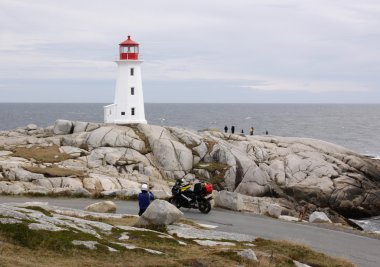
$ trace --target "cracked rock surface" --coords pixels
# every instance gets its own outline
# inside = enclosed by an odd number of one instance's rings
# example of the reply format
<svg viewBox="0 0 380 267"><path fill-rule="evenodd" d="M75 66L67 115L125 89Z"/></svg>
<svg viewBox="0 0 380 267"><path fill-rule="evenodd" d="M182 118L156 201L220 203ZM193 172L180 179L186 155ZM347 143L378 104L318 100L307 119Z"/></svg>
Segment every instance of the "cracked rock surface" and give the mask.
<svg viewBox="0 0 380 267"><path fill-rule="evenodd" d="M261 201L248 198L265 198L268 204L279 204L282 208L282 215L297 216L302 213L307 216L316 210L323 209L332 217L342 216L356 218L380 215L380 164L378 160L371 159L340 146L314 139L270 136L244 136L213 131L204 131L198 132L179 128L140 124L125 126L58 120L53 127L41 128L33 125L9 131L0 131L0 193L5 194L63 195L88 197L101 195L109 197L130 198L139 194L141 182L153 185L153 192L158 198L170 196L170 187L176 178L199 178L213 183L216 189L242 194L242 201L247 211ZM44 149L57 150L47 161L38 153Z"/></svg>

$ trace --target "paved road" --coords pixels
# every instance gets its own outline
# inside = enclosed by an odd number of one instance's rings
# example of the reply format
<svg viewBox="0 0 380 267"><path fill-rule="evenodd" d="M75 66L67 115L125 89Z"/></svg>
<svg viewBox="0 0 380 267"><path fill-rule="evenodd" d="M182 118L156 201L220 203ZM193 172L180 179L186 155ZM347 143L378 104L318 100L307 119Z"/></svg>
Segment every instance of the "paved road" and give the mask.
<svg viewBox="0 0 380 267"><path fill-rule="evenodd" d="M248 234L269 239L288 240L305 244L317 250L333 256L343 257L350 260L360 267L376 267L380 266L380 240L344 232L317 227L309 224L303 224L286 222L258 215L228 211L220 209L213 209L209 214L205 215L195 210L183 210L186 217L201 223L209 224L218 226L217 230ZM92 199L44 198L29 198L0 196L0 203L11 202L39 201L46 202L52 205L81 209L90 204L99 201ZM115 201L118 207L117 213L122 213L137 214L137 203L130 201Z"/></svg>

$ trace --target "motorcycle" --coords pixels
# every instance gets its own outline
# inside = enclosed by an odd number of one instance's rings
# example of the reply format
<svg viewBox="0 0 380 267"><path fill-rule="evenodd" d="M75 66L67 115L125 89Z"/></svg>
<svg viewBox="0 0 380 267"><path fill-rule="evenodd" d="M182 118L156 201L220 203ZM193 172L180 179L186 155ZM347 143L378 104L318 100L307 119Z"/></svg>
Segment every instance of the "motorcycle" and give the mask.
<svg viewBox="0 0 380 267"><path fill-rule="evenodd" d="M199 209L202 213L206 214L210 212L211 208L210 202L212 199L212 191L213 189L211 184L205 183L206 184L198 183L194 184L194 190L191 190L191 185L182 186L182 182L179 178L176 182L172 189L172 196L173 197L169 198L169 202L177 207L178 209L182 207L186 208L190 208Z"/></svg>

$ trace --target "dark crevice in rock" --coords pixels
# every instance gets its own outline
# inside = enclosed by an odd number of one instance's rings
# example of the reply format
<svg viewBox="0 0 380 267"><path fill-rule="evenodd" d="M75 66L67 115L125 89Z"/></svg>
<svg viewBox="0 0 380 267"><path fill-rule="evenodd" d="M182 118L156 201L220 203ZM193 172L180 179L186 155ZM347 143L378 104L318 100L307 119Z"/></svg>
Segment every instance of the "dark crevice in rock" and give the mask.
<svg viewBox="0 0 380 267"><path fill-rule="evenodd" d="M236 158L235 157L236 161L236 173L235 184L235 188L237 188L242 181L244 176L243 168L240 161Z"/></svg>

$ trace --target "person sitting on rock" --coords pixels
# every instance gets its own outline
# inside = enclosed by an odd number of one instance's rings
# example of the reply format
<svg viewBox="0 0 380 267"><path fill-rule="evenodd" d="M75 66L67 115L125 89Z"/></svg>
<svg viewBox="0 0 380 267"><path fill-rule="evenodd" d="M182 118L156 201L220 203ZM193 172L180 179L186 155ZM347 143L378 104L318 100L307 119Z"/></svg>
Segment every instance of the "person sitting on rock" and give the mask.
<svg viewBox="0 0 380 267"><path fill-rule="evenodd" d="M143 214L150 204L154 199L154 197L153 193L148 192L148 185L146 184L142 184L141 189L141 194L140 192L138 196L139 208L139 216L141 216ZM153 196L153 199L152 198Z"/></svg>

